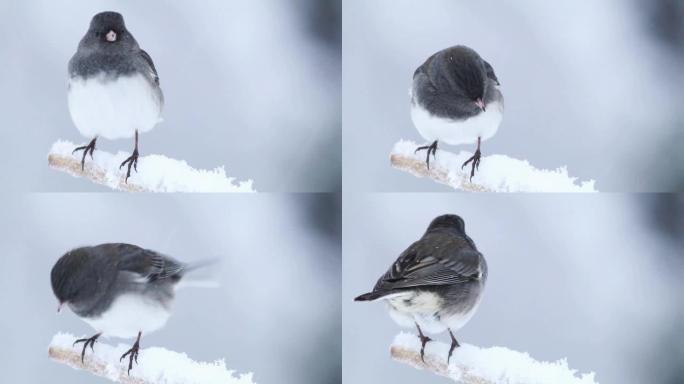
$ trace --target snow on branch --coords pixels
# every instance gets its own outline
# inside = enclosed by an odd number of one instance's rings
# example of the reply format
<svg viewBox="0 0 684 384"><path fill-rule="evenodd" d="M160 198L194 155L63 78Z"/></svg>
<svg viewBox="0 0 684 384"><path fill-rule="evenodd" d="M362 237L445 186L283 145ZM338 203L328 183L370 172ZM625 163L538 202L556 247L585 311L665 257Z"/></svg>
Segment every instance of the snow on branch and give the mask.
<svg viewBox="0 0 684 384"><path fill-rule="evenodd" d="M138 358L139 365L134 364L129 376L127 372L128 363L126 358L120 363L119 358L131 346L120 344L116 347L98 342L94 345L94 352L88 348L83 364L81 360L82 344L72 345L77 338L70 334L58 333L53 338L48 350L48 354L51 359L79 370L83 370L118 383L135 384L230 384L254 384L251 373L237 375L231 370L227 369L223 360L217 361L213 363L195 362L184 354L157 347L141 349Z"/></svg>
<svg viewBox="0 0 684 384"><path fill-rule="evenodd" d="M424 358L425 362L421 361L420 352L421 345L418 336L402 332L396 336L390 350L392 358L417 368L426 370L438 375L447 377L458 383L467 384L597 384L594 373L576 375L576 371L569 368L565 359L554 362L544 362L536 361L527 354L500 347L481 348L467 344L463 344L454 350L448 367L446 362L449 349L449 344L431 341L426 344Z"/></svg>
<svg viewBox="0 0 684 384"><path fill-rule="evenodd" d="M596 192L594 180L580 182L575 178L569 176L566 168L562 167L555 170L536 169L525 160L519 160L503 155L497 155L483 156L478 170L470 183L470 164L462 169L461 165L473 154L462 150L458 155L439 148L436 153L436 161L431 157L429 171L426 165L426 151L414 152L419 145L411 141L401 140L395 144L390 156L390 161L393 167L407 172L419 177L429 177L438 183L447 185L455 189L473 192Z"/></svg>
<svg viewBox="0 0 684 384"><path fill-rule="evenodd" d="M67 173L75 177L84 177L96 183L118 190L136 192L254 192L252 180L237 182L233 177L227 177L223 166L210 170L194 169L185 162L154 154L140 157L138 161L138 173L132 170L130 178L125 183L126 167L119 169L119 165L130 155L121 151L116 154L112 154L98 149L94 150L94 158L87 157L84 170L81 169L81 162L82 152L72 153L76 145L70 142L59 140L53 144L48 156L48 163L50 167Z"/></svg>

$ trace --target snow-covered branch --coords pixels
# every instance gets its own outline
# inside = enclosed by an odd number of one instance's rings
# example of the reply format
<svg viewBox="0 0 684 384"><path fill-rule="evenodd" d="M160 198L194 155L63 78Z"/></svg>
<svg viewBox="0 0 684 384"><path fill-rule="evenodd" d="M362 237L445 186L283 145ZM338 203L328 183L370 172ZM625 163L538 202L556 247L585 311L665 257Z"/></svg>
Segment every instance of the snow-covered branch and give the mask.
<svg viewBox="0 0 684 384"><path fill-rule="evenodd" d="M237 182L233 177L227 177L223 166L210 170L194 169L185 162L154 154L140 157L138 161L138 172L132 172L127 182L125 181L126 167L119 169L120 164L130 155L124 152L113 154L98 149L94 151L94 158L87 157L84 170L81 169L81 162L82 152L72 153L76 145L70 142L61 140L54 143L48 155L48 163L50 167L67 173L73 176L86 178L97 184L103 185L118 190L140 192L255 192L252 186L253 180Z"/></svg>
<svg viewBox="0 0 684 384"><path fill-rule="evenodd" d="M418 177L428 177L439 183L447 185L455 189L474 192L597 192L594 186L594 180L580 182L575 178L569 176L566 168L562 167L555 170L536 169L526 161L516 159L503 155L497 155L483 156L478 170L470 183L470 164L462 169L461 165L473 154L465 151L454 154L439 148L436 153L436 161L431 158L429 171L426 165L426 151L414 153L419 144L409 141L400 140L394 147L390 155L390 160L393 167L410 173Z"/></svg>
<svg viewBox="0 0 684 384"><path fill-rule="evenodd" d="M421 361L420 352L421 345L418 336L402 332L396 336L390 350L393 359L410 365L416 368L426 370L438 375L447 377L458 383L467 384L597 384L594 377L594 373L576 375L576 371L569 368L565 359L554 362L540 362L533 359L528 354L515 351L502 347L481 348L467 344L463 344L454 350L448 367L446 362L449 349L448 344L435 341L431 341L426 344L424 358L425 362Z"/></svg>
<svg viewBox="0 0 684 384"><path fill-rule="evenodd" d="M138 358L139 364L133 366L129 376L127 372L127 359L120 363L119 358L130 346L120 344L116 347L98 342L94 345L94 352L88 348L83 364L81 360L82 344L72 345L77 338L70 334L58 333L53 338L48 350L49 357L56 361L67 365L75 369L83 370L118 383L135 384L220 384L254 384L251 373L237 375L234 371L227 369L223 360L217 361L213 363L195 362L184 354L156 347L141 349Z"/></svg>

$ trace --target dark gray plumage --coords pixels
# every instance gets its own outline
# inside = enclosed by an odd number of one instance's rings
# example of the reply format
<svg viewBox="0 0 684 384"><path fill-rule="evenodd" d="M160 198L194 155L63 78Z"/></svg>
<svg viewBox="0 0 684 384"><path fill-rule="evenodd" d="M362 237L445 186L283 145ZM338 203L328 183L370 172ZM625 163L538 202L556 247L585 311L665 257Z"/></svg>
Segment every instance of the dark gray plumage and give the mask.
<svg viewBox="0 0 684 384"><path fill-rule="evenodd" d="M429 111L433 116L456 120L463 120L477 115L482 112L482 108L476 104L478 100L484 101L485 105L502 98L501 94L496 87L500 85L492 67L473 50L464 46L455 46L438 52L429 57L425 62L415 70L413 77L413 101L419 104Z"/></svg>
<svg viewBox="0 0 684 384"><path fill-rule="evenodd" d="M103 12L95 15L92 19L88 30L79 43L77 51L69 61L68 68L70 77L93 77L103 75L113 78L138 73L142 74L152 83L159 85L159 79L157 71L152 59L147 52L140 48L135 38L127 29L122 15L115 12ZM116 41L108 41L107 34L114 31L116 37ZM160 99L164 97L159 89L158 90Z"/></svg>
<svg viewBox="0 0 684 384"><path fill-rule="evenodd" d="M492 66L472 49L464 46L454 46L438 52L429 57L414 73L411 95L411 114L414 124L422 136L432 144L420 147L415 151L427 149L427 164L429 169L429 157L431 152L434 157L439 141L454 145L478 142L477 150L472 158L465 162L463 167L472 161L471 179L480 160L480 142L486 140L495 134L501 121L503 112L503 96L499 89L500 84Z"/></svg>
<svg viewBox="0 0 684 384"><path fill-rule="evenodd" d="M464 222L458 215L442 215L433 220L422 237L407 248L377 282L372 292L358 296L355 301L366 301L383 299L387 302L392 318L401 325L408 326L416 325L423 345L430 339L423 335L423 330L434 333L448 330L453 340L449 355L458 344L452 332L462 327L474 313L479 303L487 277L487 265L485 259L477 249L471 238L466 235Z"/></svg>
<svg viewBox="0 0 684 384"><path fill-rule="evenodd" d="M82 247L69 251L57 261L52 270L51 277L53 291L61 304L68 304L71 310L81 317L97 317L110 307L115 298L123 294L132 293L144 295L168 308L173 297L173 286L181 279L185 265L159 253L129 244L114 243L88 247Z"/></svg>
<svg viewBox="0 0 684 384"><path fill-rule="evenodd" d="M129 244L114 243L77 248L66 253L56 262L51 271L51 283L53 291L61 306L65 303L75 313L96 329L98 333L93 337L76 341L85 343L82 352L82 360L88 345L92 346L100 335L120 337L138 337L130 351L129 372L132 367L132 361L136 357L142 332L149 333L162 327L170 315L171 304L174 296L174 287L186 272L194 268L159 253Z"/></svg>
<svg viewBox="0 0 684 384"><path fill-rule="evenodd" d="M81 163L84 168L86 154L93 155L97 138L101 136L110 139L135 137L134 153L120 165L127 165L126 181L130 176L131 167L137 170L138 148L138 133L151 130L161 119L161 111L164 100L156 67L150 55L138 46L138 42L127 29L121 14L114 12L103 12L95 15L92 19L88 30L79 43L78 48L68 65L69 81L68 101L72 120L82 135L92 140L89 144L77 148L73 151L84 150Z"/></svg>

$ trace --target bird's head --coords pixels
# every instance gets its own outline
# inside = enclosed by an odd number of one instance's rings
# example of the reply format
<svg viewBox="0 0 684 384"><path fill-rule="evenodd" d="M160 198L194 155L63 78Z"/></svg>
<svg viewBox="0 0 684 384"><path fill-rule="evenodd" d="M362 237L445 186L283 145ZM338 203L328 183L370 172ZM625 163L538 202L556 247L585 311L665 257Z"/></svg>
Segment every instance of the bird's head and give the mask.
<svg viewBox="0 0 684 384"><path fill-rule="evenodd" d="M88 289L84 286L89 282L83 267L86 255L78 250L73 250L68 252L64 255L56 262L51 271L51 283L53 291L59 303L58 308L58 313L64 304L68 305L80 302L89 295Z"/></svg>
<svg viewBox="0 0 684 384"><path fill-rule="evenodd" d="M465 225L464 221L460 216L453 214L446 214L437 217L433 219L428 228L427 231L428 232L438 229L452 229L456 230L460 233L465 234Z"/></svg>
<svg viewBox="0 0 684 384"><path fill-rule="evenodd" d="M445 62L448 67L448 76L453 82L451 86L465 103L469 103L472 107L482 111L486 111L487 81L487 73L483 61L475 51L465 46L456 46L446 52L447 56Z"/></svg>
<svg viewBox="0 0 684 384"><path fill-rule="evenodd" d="M126 32L126 26L122 15L116 12L102 12L95 15L92 19L90 25L89 32L95 35L101 41L109 43L114 43L121 40Z"/></svg>
<svg viewBox="0 0 684 384"><path fill-rule="evenodd" d="M133 37L127 29L122 15L116 12L107 11L96 14L92 19L88 30L81 42L80 47L87 48L97 48L109 50L126 50L138 45Z"/></svg>

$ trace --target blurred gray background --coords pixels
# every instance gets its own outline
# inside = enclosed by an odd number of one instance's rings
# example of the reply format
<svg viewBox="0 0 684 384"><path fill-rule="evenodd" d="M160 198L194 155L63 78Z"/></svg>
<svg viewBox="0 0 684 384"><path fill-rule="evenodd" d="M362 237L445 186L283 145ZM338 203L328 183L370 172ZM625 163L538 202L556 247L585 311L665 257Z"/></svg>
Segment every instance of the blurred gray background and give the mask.
<svg viewBox="0 0 684 384"><path fill-rule="evenodd" d="M343 376L346 383L445 383L449 381L390 360L388 347L401 328L393 322L381 302L365 303L353 302L353 298L372 289L376 281L403 250L420 237L433 218L443 213L458 213L464 218L467 232L488 260L489 276L482 303L472 319L456 336L460 342L485 347L498 345L529 353L534 359L549 361L567 358L570 367L584 373L595 371L598 382L633 384L649 383L676 384L684 382L684 345L681 338L684 333L684 279L684 197L672 195L540 195L496 196L492 195L402 194L376 194L360 196L347 194L344 199L343 228ZM445 343L449 341L448 333L435 337ZM415 329L402 329L414 333Z"/></svg>
<svg viewBox="0 0 684 384"><path fill-rule="evenodd" d="M505 97L505 114L497 135L482 144L483 156L498 153L530 161L535 167L551 169L566 165L571 176L597 180L596 187L602 191L684 191L684 124L684 2L677 0L546 1L542 0L466 1L438 0L344 0L343 5L343 115L344 189L367 191L447 191L451 189L390 168L388 156L393 144L402 138L422 142L410 119L408 91L414 70L436 51L458 44L469 45L494 66ZM474 150L474 146L444 146L447 151Z"/></svg>
<svg viewBox="0 0 684 384"><path fill-rule="evenodd" d="M51 144L60 138L78 143L85 142L71 122L66 101L67 65L94 14L104 10L114 10L123 13L128 28L142 46L154 59L165 96L164 121L140 138L141 155L156 153L187 161L194 168L212 169L224 164L228 175L242 180L253 178L258 191L340 191L341 171L341 4L340 0L254 1L247 0L184 2L116 0L20 1L0 0L0 64L2 142L7 143L2 167L12 175L12 188L22 191L107 191L103 187L48 169L46 158ZM112 152L133 150L133 140L101 140L97 147Z"/></svg>
<svg viewBox="0 0 684 384"><path fill-rule="evenodd" d="M340 198L330 194L286 195L187 196L182 198L170 196L95 194L34 194L4 208L0 228L5 235L0 245L4 261L0 273L0 304L3 309L0 324L5 352L0 360L4 383L103 383L107 381L51 361L47 356L47 347L53 335L59 331L91 336L93 330L68 310L56 313L57 303L51 289L49 275L54 262L64 253L73 247L109 242L128 242L159 251L183 261L189 261L218 257L222 262L210 270L198 270L192 278L219 281L221 288L189 288L178 291L173 313L165 328L142 338L142 347L157 346L185 353L196 361L212 361L224 357L228 367L242 373L253 371L256 383L339 383L341 379L341 318L340 299L341 281ZM134 340L109 339L107 343L130 342Z"/></svg>

